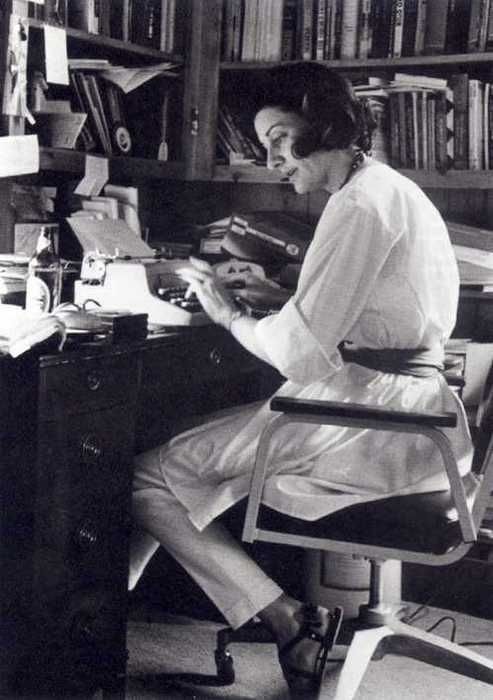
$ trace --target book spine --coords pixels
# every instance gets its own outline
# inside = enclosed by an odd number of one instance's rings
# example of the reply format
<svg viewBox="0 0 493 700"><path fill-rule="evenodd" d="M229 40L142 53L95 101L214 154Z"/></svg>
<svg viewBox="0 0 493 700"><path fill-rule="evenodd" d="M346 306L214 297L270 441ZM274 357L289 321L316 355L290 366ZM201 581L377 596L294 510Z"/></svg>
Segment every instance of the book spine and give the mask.
<svg viewBox="0 0 493 700"><path fill-rule="evenodd" d="M402 42L402 47L401 56L414 56L414 50L417 24L418 0L405 0L404 7L404 23Z"/></svg>
<svg viewBox="0 0 493 700"><path fill-rule="evenodd" d="M426 55L433 55L445 53L446 28L448 12L448 0L435 0L428 2L427 9L427 13L423 53Z"/></svg>
<svg viewBox="0 0 493 700"><path fill-rule="evenodd" d="M429 168L428 153L429 149L428 144L428 111L427 107L428 97L428 93L424 90L420 95L420 114L419 125L420 123L419 135L421 146L421 159L420 164L422 168L426 170Z"/></svg>
<svg viewBox="0 0 493 700"><path fill-rule="evenodd" d="M297 4L296 0L284 0L282 24L281 47L281 59L286 61L293 60L296 56L296 31L297 9Z"/></svg>
<svg viewBox="0 0 493 700"><path fill-rule="evenodd" d="M469 84L469 169L474 170L479 170L482 164L481 151L482 147L481 130L481 88L480 81L476 79L470 79Z"/></svg>
<svg viewBox="0 0 493 700"><path fill-rule="evenodd" d="M469 89L468 85L469 81L468 74L462 73L451 75L450 82L454 97L454 169L468 169L469 165L468 150L468 123L469 99L468 95Z"/></svg>
<svg viewBox="0 0 493 700"><path fill-rule="evenodd" d="M325 51L326 31L327 13L327 0L316 0L316 14L315 41L314 54L316 60L324 60L326 54Z"/></svg>
<svg viewBox="0 0 493 700"><path fill-rule="evenodd" d="M392 18L392 0L374 0L372 8L371 20L373 40L370 58L387 58L390 47L390 43Z"/></svg>
<svg viewBox="0 0 493 700"><path fill-rule="evenodd" d="M490 87L488 97L488 121L487 125L488 135L488 157L489 165L490 169L493 168L493 84L490 84Z"/></svg>
<svg viewBox="0 0 493 700"><path fill-rule="evenodd" d="M493 50L493 6L490 1L490 11L488 19L488 25L486 39L486 46L485 48L487 52Z"/></svg>
<svg viewBox="0 0 493 700"><path fill-rule="evenodd" d="M470 20L468 30L468 52L475 52L479 51L479 35L481 27L481 19L483 11L484 0L471 0Z"/></svg>
<svg viewBox="0 0 493 700"><path fill-rule="evenodd" d="M297 55L303 60L311 60L313 57L313 0L300 0L298 8L298 48Z"/></svg>
<svg viewBox="0 0 493 700"><path fill-rule="evenodd" d="M407 143L408 145L406 122L406 92L402 92L398 93L398 108L399 130L399 155L400 167L407 168L408 166L408 162Z"/></svg>
<svg viewBox="0 0 493 700"><path fill-rule="evenodd" d="M444 91L436 92L436 134L435 138L436 144L436 165L438 170L443 173L447 171L447 143L446 120L446 96Z"/></svg>
<svg viewBox="0 0 493 700"><path fill-rule="evenodd" d="M342 26L342 6L343 0L332 0L331 26L330 59L337 59L341 57Z"/></svg>
<svg viewBox="0 0 493 700"><path fill-rule="evenodd" d="M400 141L399 130L399 108L398 99L399 97L397 93L391 93L389 97L389 116L390 138L390 149L391 165L396 168L401 167L400 156L400 150L399 145Z"/></svg>
<svg viewBox="0 0 493 700"><path fill-rule="evenodd" d="M436 132L435 128L436 118L436 95L432 93L428 95L427 106L428 146L428 160L430 169L436 169Z"/></svg>
<svg viewBox="0 0 493 700"><path fill-rule="evenodd" d="M483 155L484 161L483 165L484 169L489 170L490 168L490 162L489 139L490 135L489 128L489 109L490 83L486 82L484 85L483 98L483 122L482 126L483 140Z"/></svg>
<svg viewBox="0 0 493 700"><path fill-rule="evenodd" d="M428 0L418 0L417 8L416 29L414 47L414 55L419 56L423 54L424 50L424 40L427 15L427 6Z"/></svg>
<svg viewBox="0 0 493 700"><path fill-rule="evenodd" d="M358 58L368 58L370 51L371 33L370 22L371 8L372 4L371 0L361 0L360 9L359 30L358 53Z"/></svg>
<svg viewBox="0 0 493 700"><path fill-rule="evenodd" d="M401 57L402 53L403 32L404 26L404 0L394 0L392 25L393 29L393 39L391 53L391 57Z"/></svg>
<svg viewBox="0 0 493 700"><path fill-rule="evenodd" d="M360 0L345 0L342 7L341 40L341 51L340 55L341 59L357 58L358 40L359 1Z"/></svg>
<svg viewBox="0 0 493 700"><path fill-rule="evenodd" d="M234 0L224 0L223 7L223 12L221 32L222 47L221 54L222 60L228 62L233 61L233 44L234 22L234 10L233 8Z"/></svg>

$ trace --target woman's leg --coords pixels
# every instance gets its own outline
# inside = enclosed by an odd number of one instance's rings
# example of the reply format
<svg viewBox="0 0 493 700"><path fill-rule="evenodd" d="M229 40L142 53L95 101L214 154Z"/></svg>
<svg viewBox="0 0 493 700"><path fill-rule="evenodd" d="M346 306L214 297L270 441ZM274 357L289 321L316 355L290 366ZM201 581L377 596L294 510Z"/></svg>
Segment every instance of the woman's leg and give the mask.
<svg viewBox="0 0 493 700"><path fill-rule="evenodd" d="M160 543L181 564L218 608L233 628L238 628L281 596L283 590L265 574L221 523L213 522L201 532L192 524L185 509L168 487L157 465L151 465L148 457L139 464L137 460L133 498L134 521L140 530L135 531L131 545L130 586L132 588Z"/></svg>

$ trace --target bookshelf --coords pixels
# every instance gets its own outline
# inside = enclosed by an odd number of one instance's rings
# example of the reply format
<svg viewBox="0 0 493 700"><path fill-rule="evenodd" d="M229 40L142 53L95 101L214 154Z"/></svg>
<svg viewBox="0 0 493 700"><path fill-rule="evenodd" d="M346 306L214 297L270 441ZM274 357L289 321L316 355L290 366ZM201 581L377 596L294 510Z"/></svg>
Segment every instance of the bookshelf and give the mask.
<svg viewBox="0 0 493 700"><path fill-rule="evenodd" d="M179 116L181 123L179 157L165 162L149 158L118 156L108 158L111 179L127 183L151 181L158 187L166 183L197 182L202 187L209 183L213 199L229 185L259 186L270 185L262 191L262 204L270 197L277 202L289 199L289 186L280 184L275 174L260 166L230 165L217 161L217 133L219 109L221 105L223 85L244 79L255 80L256 75L279 62L271 60L226 60L224 49L224 29L228 20L227 9L230 3L244 4L247 0L179 0L185 9L184 39L178 49L167 52L148 45L142 45L106 35L94 34L72 27L66 27L69 55L107 57L116 63L131 66L170 61L178 65L180 77L175 82L181 85ZM483 80L490 80L493 63L493 51L475 50L434 54L375 57L337 57L318 59L327 65L343 72L352 80L360 80L370 76L390 78L397 72L443 77L462 72ZM482 210L484 217L493 215L490 192L493 188L492 170L449 169L444 175L436 170L399 169L427 191L433 192L442 209L463 210L465 215ZM66 173L75 177L84 173L84 155L81 151L41 147L41 171L61 176ZM19 8L27 8L28 0L9 0L0 7L5 20L11 11L24 14ZM29 21L33 43L40 42L44 21L33 16ZM19 118L4 120L4 133L22 133L25 126ZM5 46L7 33L6 22L1 21L0 46ZM284 4L300 6L309 0L278 0ZM5 184L0 182L0 200L8 202ZM5 51L0 56L5 66ZM0 91L4 77L0 75ZM236 187L240 200L243 195Z"/></svg>
<svg viewBox="0 0 493 700"><path fill-rule="evenodd" d="M237 84L247 75L257 75L271 66L297 61L305 57L317 61L346 74L350 80L359 82L369 77L391 80L396 73L410 73L449 79L454 74L463 73L484 83L492 81L493 49L493 9L490 2L483 0L473 0L469 3L461 3L448 0L394 2L390 0L335 1L327 0L284 0L284 13L280 27L277 17L277 26L265 32L259 25L271 22L271 14L267 7L273 3L269 0L264 3L264 13L257 23L256 35L252 38L250 27L243 26L232 28L231 17L238 0L225 0L225 19L229 17L231 22L222 24L222 47L220 68L221 84ZM447 162L445 168L432 166L421 167L390 161L391 164L425 189L456 192L460 190L485 191L493 189L493 169L492 164L473 169ZM380 16L376 21L383 22L382 13L388 12L387 20L399 5L403 10L403 34L400 47L390 42L386 52L380 45L372 51L362 45L362 13L373 13L375 6L379 8ZM214 179L226 181L269 183L272 179L256 166L249 174L246 168L231 167L220 162L216 165ZM323 32L328 36L328 17L337 7L341 8L338 29L336 23L331 30L331 46L320 51L317 24L320 20L320 12L325 13ZM428 7L423 27L421 48L417 49L417 5ZM272 31L278 37L281 33L281 42L274 41L278 55L276 60L267 61L263 59L267 43L272 42ZM343 50L344 32L351 31L358 38L355 47ZM290 27L292 45L287 55L285 47L286 21ZM246 17L252 0L241 0ZM304 37L305 31L311 32L307 54ZM256 59L252 58L251 41L257 42ZM304 10L308 6L312 8L311 18L307 21ZM414 42L405 39L413 32ZM349 12L342 20L347 7ZM237 33L236 39L229 35ZM346 29L341 28L346 21Z"/></svg>

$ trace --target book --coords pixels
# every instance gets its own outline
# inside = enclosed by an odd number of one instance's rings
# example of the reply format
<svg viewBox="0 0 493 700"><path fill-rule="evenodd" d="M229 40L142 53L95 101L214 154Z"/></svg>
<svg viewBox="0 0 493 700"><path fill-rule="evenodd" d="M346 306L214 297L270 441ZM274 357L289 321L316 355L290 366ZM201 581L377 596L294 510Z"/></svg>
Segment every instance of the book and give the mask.
<svg viewBox="0 0 493 700"><path fill-rule="evenodd" d="M314 21L315 19L314 44L314 58L317 60L325 60L326 52L325 46L327 33L327 20L328 0L315 0Z"/></svg>
<svg viewBox="0 0 493 700"><path fill-rule="evenodd" d="M427 7L426 22L423 51L424 55L434 55L444 53L445 49L448 10L448 0L433 0L428 2Z"/></svg>
<svg viewBox="0 0 493 700"><path fill-rule="evenodd" d="M392 81L390 81L390 86L401 86L401 85L418 88L429 88L435 90L445 90L447 86L447 79L424 75L420 75L396 72Z"/></svg>
<svg viewBox="0 0 493 700"><path fill-rule="evenodd" d="M288 262L298 263L303 260L306 250L313 235L313 226L282 211L268 210L232 213L222 243L222 248L231 255L240 259L254 260L261 263L282 263Z"/></svg>
<svg viewBox="0 0 493 700"><path fill-rule="evenodd" d="M413 56L415 52L415 42L418 13L418 6L419 0L405 0L404 5L403 28L401 55L404 56Z"/></svg>
<svg viewBox="0 0 493 700"><path fill-rule="evenodd" d="M371 50L372 30L370 19L372 6L372 0L361 0L359 11L359 21L358 44L358 58L368 58Z"/></svg>
<svg viewBox="0 0 493 700"><path fill-rule="evenodd" d="M313 57L313 41L314 19L313 12L314 4L313 0L300 0L298 4L297 27L297 43L298 41L297 57L303 60L311 60Z"/></svg>
<svg viewBox="0 0 493 700"><path fill-rule="evenodd" d="M469 169L474 170L478 170L482 169L483 161L483 148L482 127L483 123L482 94L482 82L477 79L469 79L469 111L468 115L469 137Z"/></svg>
<svg viewBox="0 0 493 700"><path fill-rule="evenodd" d="M435 105L436 123L435 127L436 161L436 168L442 173L446 172L450 165L448 154L448 148L449 134L447 130L447 115L449 106L446 91L440 91L435 94Z"/></svg>
<svg viewBox="0 0 493 700"><path fill-rule="evenodd" d="M225 0L224 7L224 11L222 27L222 49L221 54L224 61L231 62L238 61L240 57L239 49L241 43L242 21L242 4L241 0Z"/></svg>
<svg viewBox="0 0 493 700"><path fill-rule="evenodd" d="M456 169L468 169L469 165L469 138L468 133L469 89L468 85L469 81L469 77L467 73L456 73L451 75L450 80L450 85L454 94L454 160L453 167Z"/></svg>
<svg viewBox="0 0 493 700"><path fill-rule="evenodd" d="M281 60L285 61L294 60L296 56L296 33L297 11L297 0L285 0L283 4L282 29L281 32Z"/></svg>
<svg viewBox="0 0 493 700"><path fill-rule="evenodd" d="M486 37L488 25L488 16L489 0L471 0L470 5L470 11L467 44L467 50L470 52L479 52L483 50L486 43ZM481 49L482 37L484 37L484 45ZM483 26L485 26L485 30L483 32Z"/></svg>
<svg viewBox="0 0 493 700"><path fill-rule="evenodd" d="M390 162L393 167L398 168L402 166L400 155L400 150L399 145L400 141L399 114L399 97L398 93L391 93L389 96L389 121L390 143Z"/></svg>
<svg viewBox="0 0 493 700"><path fill-rule="evenodd" d="M99 33L99 29L98 18L96 12L97 5L96 0L70 0L68 7L67 22L68 26L89 33Z"/></svg>
<svg viewBox="0 0 493 700"><path fill-rule="evenodd" d="M358 48L359 0L345 0L342 7L341 38L340 59L349 59L357 57Z"/></svg>
<svg viewBox="0 0 493 700"><path fill-rule="evenodd" d="M15 358L27 352L36 346L44 345L49 342L50 350L61 350L65 341L66 333L64 323L52 314L43 314L39 316L30 313L18 306L7 304L0 304L0 354L7 354Z"/></svg>
<svg viewBox="0 0 493 700"><path fill-rule="evenodd" d="M449 0L449 6L448 11L445 50L448 53L454 54L467 52L468 48L468 35L467 28L469 27L471 10L471 5L470 0Z"/></svg>
<svg viewBox="0 0 493 700"><path fill-rule="evenodd" d="M428 0L418 0L417 5L416 25L414 45L414 55L419 56L423 54L424 50L424 40L427 17L427 8Z"/></svg>
<svg viewBox="0 0 493 700"><path fill-rule="evenodd" d="M392 8L391 29L391 34L392 40L389 49L389 57L400 57L402 53L403 32L404 26L404 0L394 0Z"/></svg>
<svg viewBox="0 0 493 700"><path fill-rule="evenodd" d="M370 22L372 29L372 45L370 53L370 58L386 58L389 52L391 36L392 0L379 0L372 3L372 11L370 17Z"/></svg>

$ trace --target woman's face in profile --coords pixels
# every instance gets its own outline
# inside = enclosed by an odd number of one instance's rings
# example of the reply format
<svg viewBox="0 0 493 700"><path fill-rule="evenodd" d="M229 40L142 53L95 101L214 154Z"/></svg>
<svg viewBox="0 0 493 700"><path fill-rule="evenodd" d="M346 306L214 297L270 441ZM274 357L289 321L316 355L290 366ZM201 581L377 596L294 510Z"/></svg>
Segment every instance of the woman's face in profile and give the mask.
<svg viewBox="0 0 493 700"><path fill-rule="evenodd" d="M267 151L267 167L271 169L277 169L283 179L288 179L293 185L297 193L302 194L324 188L328 180L327 161L328 151L316 151L304 158L297 158L293 155L292 148L308 127L308 123L301 116L294 112L287 112L275 107L265 107L256 114L254 125L258 138Z"/></svg>

